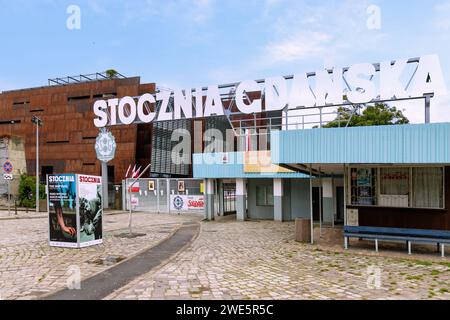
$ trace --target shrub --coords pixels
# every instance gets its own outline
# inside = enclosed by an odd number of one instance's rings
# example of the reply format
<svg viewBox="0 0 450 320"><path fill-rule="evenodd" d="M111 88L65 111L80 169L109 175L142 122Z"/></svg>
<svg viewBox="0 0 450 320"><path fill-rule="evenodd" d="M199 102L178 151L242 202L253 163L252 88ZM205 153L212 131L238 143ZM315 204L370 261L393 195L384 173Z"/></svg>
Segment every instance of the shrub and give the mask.
<svg viewBox="0 0 450 320"><path fill-rule="evenodd" d="M36 176L29 176L25 174L22 174L20 179L19 188L19 205L25 207L32 208L36 208ZM46 199L45 189L45 185L40 184L39 189L39 193L40 199Z"/></svg>

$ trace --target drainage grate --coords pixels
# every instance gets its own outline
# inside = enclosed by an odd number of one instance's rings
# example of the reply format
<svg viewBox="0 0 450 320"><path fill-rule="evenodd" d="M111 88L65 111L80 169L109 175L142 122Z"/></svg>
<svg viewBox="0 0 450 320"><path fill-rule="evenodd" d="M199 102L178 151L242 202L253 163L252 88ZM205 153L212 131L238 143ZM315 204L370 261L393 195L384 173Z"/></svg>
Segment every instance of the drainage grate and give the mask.
<svg viewBox="0 0 450 320"><path fill-rule="evenodd" d="M126 257L124 256L108 256L103 259L101 259L101 258L90 261L87 263L99 265L103 265L110 266L120 262L126 259Z"/></svg>
<svg viewBox="0 0 450 320"><path fill-rule="evenodd" d="M114 237L123 238L132 239L140 237L143 237L147 235L144 233L131 233L133 234L127 233L122 233L117 235Z"/></svg>

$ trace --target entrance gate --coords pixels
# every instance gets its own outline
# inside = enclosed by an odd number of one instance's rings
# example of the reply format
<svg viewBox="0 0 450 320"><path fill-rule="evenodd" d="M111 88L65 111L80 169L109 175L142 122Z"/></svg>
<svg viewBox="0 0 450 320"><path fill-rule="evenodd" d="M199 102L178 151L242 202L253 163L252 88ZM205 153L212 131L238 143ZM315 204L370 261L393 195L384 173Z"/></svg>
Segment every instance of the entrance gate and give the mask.
<svg viewBox="0 0 450 320"><path fill-rule="evenodd" d="M235 183L224 183L223 186L223 193L224 213L225 215L234 214L236 213L236 187Z"/></svg>
<svg viewBox="0 0 450 320"><path fill-rule="evenodd" d="M144 178L138 180L131 189L131 201L132 209L136 211L159 213L173 213L188 212L204 214L204 209L203 180L199 179L158 179ZM128 179L123 181L123 210L129 210L129 186L135 179Z"/></svg>

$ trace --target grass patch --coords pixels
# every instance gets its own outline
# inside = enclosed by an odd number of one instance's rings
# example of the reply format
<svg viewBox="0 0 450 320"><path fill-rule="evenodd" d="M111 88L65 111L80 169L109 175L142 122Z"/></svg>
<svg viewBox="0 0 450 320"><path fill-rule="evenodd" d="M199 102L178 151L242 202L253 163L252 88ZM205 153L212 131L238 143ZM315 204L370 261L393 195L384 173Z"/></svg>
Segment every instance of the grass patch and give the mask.
<svg viewBox="0 0 450 320"><path fill-rule="evenodd" d="M413 262L417 265L426 266L431 266L433 263L429 261L416 260Z"/></svg>
<svg viewBox="0 0 450 320"><path fill-rule="evenodd" d="M450 268L450 262L439 262L440 265L445 266L448 268Z"/></svg>
<svg viewBox="0 0 450 320"><path fill-rule="evenodd" d="M436 276L441 274L441 271L437 270L432 270L431 273L432 276Z"/></svg>
<svg viewBox="0 0 450 320"><path fill-rule="evenodd" d="M449 290L446 288L442 288L438 291L441 293L449 293Z"/></svg>
<svg viewBox="0 0 450 320"><path fill-rule="evenodd" d="M407 278L405 279L410 280L422 280L422 276L418 275L416 276L407 276Z"/></svg>

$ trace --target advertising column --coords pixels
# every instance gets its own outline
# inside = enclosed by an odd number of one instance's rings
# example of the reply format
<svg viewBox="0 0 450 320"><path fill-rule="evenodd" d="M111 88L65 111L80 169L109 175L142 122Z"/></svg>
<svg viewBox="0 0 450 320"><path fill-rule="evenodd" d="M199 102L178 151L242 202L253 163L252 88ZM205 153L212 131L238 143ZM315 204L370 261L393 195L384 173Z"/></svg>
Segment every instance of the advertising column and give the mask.
<svg viewBox="0 0 450 320"><path fill-rule="evenodd" d="M102 243L103 230L102 229L102 216L103 212L102 201L102 181L100 177L92 176L69 174L64 174L60 175L47 175L48 195L49 221L49 242L50 246L64 247L69 248L80 248L94 245Z"/></svg>
<svg viewBox="0 0 450 320"><path fill-rule="evenodd" d="M49 219L49 242L51 246L76 248L78 244L78 229L76 197L76 176L73 174L65 174L61 175L48 175L47 179L48 185L48 197Z"/></svg>
<svg viewBox="0 0 450 320"><path fill-rule="evenodd" d="M80 235L79 242L79 247L85 247L103 243L102 242L103 231L102 228L102 216L103 212L102 203L102 179L96 176L78 175L78 194L79 216Z"/></svg>

